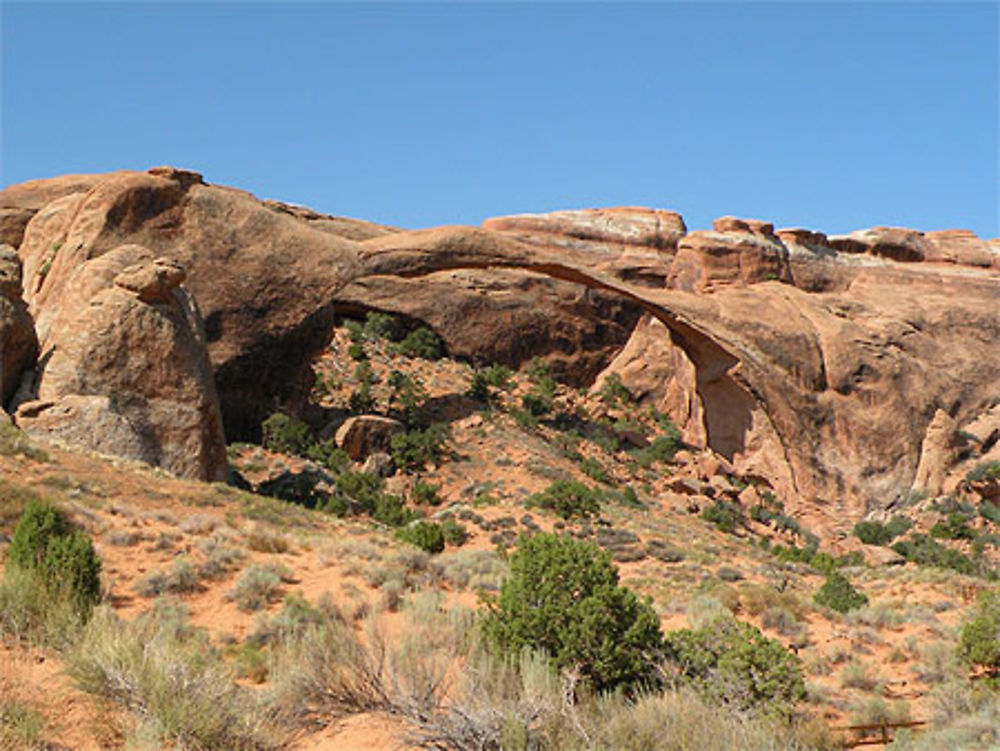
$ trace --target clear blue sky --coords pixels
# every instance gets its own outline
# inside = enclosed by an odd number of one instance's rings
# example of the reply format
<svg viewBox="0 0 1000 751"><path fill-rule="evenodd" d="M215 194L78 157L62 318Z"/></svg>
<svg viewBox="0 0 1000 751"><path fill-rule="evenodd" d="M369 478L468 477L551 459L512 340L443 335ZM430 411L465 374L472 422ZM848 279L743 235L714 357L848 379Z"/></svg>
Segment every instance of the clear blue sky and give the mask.
<svg viewBox="0 0 1000 751"><path fill-rule="evenodd" d="M4 1L2 7L2 129L0 177L3 184L64 173L171 164L200 170L208 180L325 211L410 227L477 222L490 215L605 205L649 205L681 211L690 228L707 227L714 216L733 214L838 233L879 223L929 229L964 227L988 237L998 236L998 3L813 3L478 4L46 3Z"/></svg>

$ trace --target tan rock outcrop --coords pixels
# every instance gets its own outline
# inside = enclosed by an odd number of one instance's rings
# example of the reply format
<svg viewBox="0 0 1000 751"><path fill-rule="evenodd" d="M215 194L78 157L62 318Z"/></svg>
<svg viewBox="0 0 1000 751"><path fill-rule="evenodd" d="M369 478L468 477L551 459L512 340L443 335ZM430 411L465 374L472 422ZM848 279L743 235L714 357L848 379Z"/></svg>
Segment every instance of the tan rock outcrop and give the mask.
<svg viewBox="0 0 1000 751"><path fill-rule="evenodd" d="M224 434L200 316L192 298L180 285L185 275L174 262L153 258L152 252L138 245L124 245L83 263L66 276L66 286L45 340L39 364L38 399L19 405L15 421L27 434L59 439L66 443L161 466L178 475L209 480L225 480L227 469Z"/></svg>
<svg viewBox="0 0 1000 751"><path fill-rule="evenodd" d="M724 217L714 221L714 231L698 231L688 234L679 241L677 252L668 275L667 284L670 288L687 291L706 292L720 286L736 284L743 286L764 281L791 281L788 250L773 231L773 225L757 220L743 220L732 217Z"/></svg>
<svg viewBox="0 0 1000 751"><path fill-rule="evenodd" d="M675 212L639 207L615 207L609 208L560 211L542 214L525 214L491 218L483 222L484 228L505 233L522 241L565 256L568 260L599 270L626 281L648 286L662 287L678 242L688 231L681 216Z"/></svg>

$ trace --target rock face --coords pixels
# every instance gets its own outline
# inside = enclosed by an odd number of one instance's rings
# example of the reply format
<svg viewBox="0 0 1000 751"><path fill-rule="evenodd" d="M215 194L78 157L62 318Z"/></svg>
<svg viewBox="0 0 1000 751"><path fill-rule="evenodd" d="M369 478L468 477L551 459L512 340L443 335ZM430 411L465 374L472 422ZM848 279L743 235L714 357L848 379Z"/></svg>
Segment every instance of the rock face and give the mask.
<svg viewBox="0 0 1000 751"><path fill-rule="evenodd" d="M566 343L568 367L597 369L631 336L616 363L627 383L670 411L690 442L712 448L738 470L765 476L785 501L823 507L846 524L889 504L923 482L936 483L940 466L950 463L948 432L981 422L1000 394L1000 244L964 233L879 228L833 237L803 229L776 230L767 222L723 217L710 230L688 234L676 214L631 208L497 218L480 228L450 227L406 232L327 216L283 204L265 203L237 190L205 185L195 173L164 168L15 186L0 193L0 208L31 213L18 251L24 265L25 298L36 321L43 354L43 384L67 381L52 346L67 338L62 321L81 310L79 273L125 243L136 243L188 270L187 286L205 316L206 342L230 438L245 437L279 404L294 411L309 391L309 358L324 346L337 311L377 307L432 321L450 349L493 358L504 339L529 341L530 347L505 354L515 359ZM128 272L109 295L135 306L158 307L161 287L171 285L171 265ZM90 394L74 383L58 390L59 399ZM524 329L532 321L549 327L534 339ZM496 343L476 350L476 336ZM547 312L532 320L529 309Z"/></svg>
<svg viewBox="0 0 1000 751"><path fill-rule="evenodd" d="M5 406L19 385L22 373L33 364L37 355L38 345L33 323L21 295L21 264L14 248L9 245L0 244L0 397Z"/></svg>
<svg viewBox="0 0 1000 751"><path fill-rule="evenodd" d="M191 296L180 286L185 274L175 262L154 258L152 252L138 245L123 245L66 272L66 283L56 315L50 321L39 364L38 399L21 404L16 413L16 423L29 434L55 437L70 444L159 465L180 476L224 481L227 471L224 434L200 317Z"/></svg>

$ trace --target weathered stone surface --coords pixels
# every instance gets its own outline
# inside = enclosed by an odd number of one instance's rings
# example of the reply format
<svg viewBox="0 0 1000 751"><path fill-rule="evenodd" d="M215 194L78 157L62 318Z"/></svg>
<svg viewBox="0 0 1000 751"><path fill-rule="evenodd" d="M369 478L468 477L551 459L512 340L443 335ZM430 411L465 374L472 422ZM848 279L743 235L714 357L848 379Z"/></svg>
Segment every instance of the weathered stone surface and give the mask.
<svg viewBox="0 0 1000 751"><path fill-rule="evenodd" d="M944 409L938 409L927 428L921 447L920 457L913 485L914 489L935 495L941 492L948 470L954 463L958 446L957 427L954 419Z"/></svg>
<svg viewBox="0 0 1000 751"><path fill-rule="evenodd" d="M731 217L724 217L715 221L715 230L711 232L703 231L692 232L681 239L667 278L667 286L684 291L706 292L723 285L747 285L765 281L791 281L788 250L774 232L771 224L755 220L742 220Z"/></svg>
<svg viewBox="0 0 1000 751"><path fill-rule="evenodd" d="M153 260L150 250L134 245L124 245L83 263L67 276L57 313L50 326L39 363L37 400L19 405L15 421L26 433L56 438L67 443L154 464L182 476L224 481L227 473L225 439L200 317L191 296L179 285L184 273L174 265Z"/></svg>
<svg viewBox="0 0 1000 751"><path fill-rule="evenodd" d="M404 430L403 424L396 420L376 415L361 415L348 418L335 433L335 442L341 448L355 461L362 461L375 453L383 453L389 450L392 436Z"/></svg>
<svg viewBox="0 0 1000 751"><path fill-rule="evenodd" d="M559 211L543 214L525 214L487 219L483 224L484 228L505 233L526 243L565 255L567 259L604 272L626 281L654 287L662 287L678 242L687 230L682 218L675 212L637 207L616 207L612 208Z"/></svg>
<svg viewBox="0 0 1000 751"><path fill-rule="evenodd" d="M925 260L933 251L931 245L920 231L905 228L883 227L876 227L869 229L856 231L844 236L830 236L828 240L831 246L839 251L847 253L865 253L901 262L916 262Z"/></svg>
<svg viewBox="0 0 1000 751"><path fill-rule="evenodd" d="M38 352L38 345L32 320L21 296L21 263L16 253L10 245L0 244L0 399L5 406L18 387L23 372L33 364Z"/></svg>

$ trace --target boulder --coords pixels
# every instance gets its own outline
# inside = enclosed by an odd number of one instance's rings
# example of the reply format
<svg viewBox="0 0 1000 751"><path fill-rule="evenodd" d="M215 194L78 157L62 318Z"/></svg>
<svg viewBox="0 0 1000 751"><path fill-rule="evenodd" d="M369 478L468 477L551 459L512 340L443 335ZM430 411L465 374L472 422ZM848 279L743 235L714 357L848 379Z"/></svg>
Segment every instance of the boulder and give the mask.
<svg viewBox="0 0 1000 751"><path fill-rule="evenodd" d="M385 452L389 449L392 436L404 430L403 424L396 420L376 415L361 415L348 418L335 433L335 442L341 448L355 461L362 461L375 453Z"/></svg>
<svg viewBox="0 0 1000 751"><path fill-rule="evenodd" d="M705 292L723 285L745 286L764 281L791 282L788 250L774 232L771 224L755 220L740 220L729 216L715 221L715 231L694 231L681 239L667 278L667 287L686 291Z"/></svg>
<svg viewBox="0 0 1000 751"><path fill-rule="evenodd" d="M69 444L150 463L184 477L222 481L227 475L225 440L201 319L194 301L180 283L185 274L175 263L154 257L150 249L126 244L83 263L67 276L67 286L46 338L39 364L37 399L20 404L15 420L27 434L57 439Z"/></svg>

